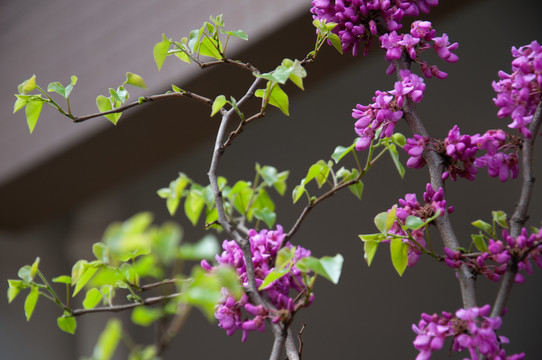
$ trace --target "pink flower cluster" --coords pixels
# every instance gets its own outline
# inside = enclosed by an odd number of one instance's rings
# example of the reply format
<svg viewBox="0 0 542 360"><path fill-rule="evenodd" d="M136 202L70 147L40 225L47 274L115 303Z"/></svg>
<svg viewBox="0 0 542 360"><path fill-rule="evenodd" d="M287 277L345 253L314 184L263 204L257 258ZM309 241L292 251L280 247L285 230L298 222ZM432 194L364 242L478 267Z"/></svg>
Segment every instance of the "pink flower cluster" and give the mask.
<svg viewBox="0 0 542 360"><path fill-rule="evenodd" d="M461 134L458 126L454 126L449 132L444 142L417 135L408 139L406 144L403 148L410 157L407 162L407 166L413 168L422 168L426 163L423 157L423 150L430 150L435 151L445 157L446 171L442 174L443 179L451 178L455 182L458 176L473 181L479 168L487 167L490 176L497 177L504 183L508 178L516 178L519 172L518 158L517 154L520 144L518 137L509 136L502 130L488 130L482 135L478 134L472 135ZM484 155L479 155L479 151L485 151Z"/></svg>
<svg viewBox="0 0 542 360"><path fill-rule="evenodd" d="M428 49L432 48L440 58L450 63L454 63L458 61L458 56L451 52L458 48L458 43L450 44L448 36L444 34L440 37L435 37L436 33L430 21L416 21L411 24L410 34L399 34L395 31L385 34L380 37L381 47L386 49L386 60L392 62L385 73L389 74L393 73L396 69L393 61L401 58L403 52L406 52L413 61L419 63L422 72L427 78L436 77L442 79L447 78L447 73L440 71L436 65L430 65L425 61L419 59L418 54Z"/></svg>
<svg viewBox="0 0 542 360"><path fill-rule="evenodd" d="M289 296L290 290L296 291L296 295L303 291L301 287L303 283L301 272L293 266L288 274L278 279L260 293L278 310L273 312L259 305L254 305L245 293L240 300L236 300L227 290L223 288L223 297L215 311L215 316L219 322L219 326L225 329L228 335L233 335L238 329L243 331L242 342L246 340L248 332L257 330L263 332L265 328L265 319L269 318L275 321L279 321L279 315L277 311L285 310L289 312L293 311L295 304L293 299ZM272 271L277 253L286 234L283 233L282 227L278 225L274 231L264 229L259 232L252 229L248 233L257 286L261 285L268 273ZM244 287L248 286L246 266L242 251L235 241L225 240L222 245L224 251L215 257L219 265L229 265L235 268ZM310 255L310 251L298 246L295 251L294 262ZM210 271L213 267L204 259L201 264L204 269ZM285 246L291 248L291 244L287 242Z"/></svg>
<svg viewBox="0 0 542 360"><path fill-rule="evenodd" d="M355 130L358 136L360 137L356 144L356 150L360 151L367 149L370 145L371 141L375 139L376 132L380 130L380 138L391 137L398 121L403 115L401 108L404 102L405 97L409 97L415 102L420 102L423 98L425 87L423 79L407 70L401 70L400 73L402 80L395 83L394 90L388 92L376 91L372 104L366 106L358 104L352 112L352 117L357 120L355 124Z"/></svg>
<svg viewBox="0 0 542 360"><path fill-rule="evenodd" d="M505 229L502 234L503 240L499 240L489 239L488 252L483 252L474 258L462 253L458 251L453 251L448 248L444 248L446 257L444 259L445 263L452 268L458 268L464 263L478 273L484 275L490 280L497 281L505 273L510 262L512 260L516 263L519 271L524 271L528 274L532 274L532 265L531 260L535 262L539 268L542 268L542 228L536 233L528 234L527 230L523 228L520 235L516 238L512 237ZM517 273L515 279L516 284L524 282L524 277L521 273ZM496 265L487 264L488 261L493 261Z"/></svg>
<svg viewBox="0 0 542 360"><path fill-rule="evenodd" d="M343 52L351 51L355 57L363 44L363 52L365 56L372 44L373 38L389 32L398 30L402 27L401 22L404 16L418 16L420 12L428 13L431 7L438 5L438 0L312 0L311 12L314 19L324 20L338 24L334 31L339 37L342 44Z"/></svg>
<svg viewBox="0 0 542 360"><path fill-rule="evenodd" d="M500 109L497 114L501 118L510 116L513 121L508 126L519 130L525 137L530 138L532 135L528 127L532 120L535 111L541 99L542 89L542 47L536 40L530 44L519 48L512 47L512 54L515 59L512 62L512 74L508 74L503 71L499 71L498 75L501 80L492 84L497 96L493 99L495 103Z"/></svg>
<svg viewBox="0 0 542 360"><path fill-rule="evenodd" d="M408 261L407 266L411 267L416 264L422 251L419 246L426 247L425 230L423 227L419 229L410 231L410 235L415 239L416 243L412 242L408 237L408 234L403 230L401 225L404 225L408 216L415 216L425 221L433 216L439 211L442 216L447 210L450 214L453 210L453 207L447 208L443 189L439 187L438 192L434 190L431 184L426 184L426 191L423 195L425 205L423 206L419 203L415 194L406 194L404 199L398 199L399 205L396 209L396 216L398 220L396 220L389 231L389 233L403 237L403 242L409 245L408 254Z"/></svg>
<svg viewBox="0 0 542 360"><path fill-rule="evenodd" d="M492 318L488 317L491 309L489 305L464 309L460 309L454 314L442 311L442 315L422 313L418 325L413 324L412 329L417 335L413 343L419 353L415 360L429 360L433 352L441 350L447 337L453 337L452 350L457 352L468 350L471 360L479 360L481 355L490 360L520 360L525 358L524 353L507 356L501 345L509 342L506 337L496 335L495 331L501 327L502 321L500 317Z"/></svg>

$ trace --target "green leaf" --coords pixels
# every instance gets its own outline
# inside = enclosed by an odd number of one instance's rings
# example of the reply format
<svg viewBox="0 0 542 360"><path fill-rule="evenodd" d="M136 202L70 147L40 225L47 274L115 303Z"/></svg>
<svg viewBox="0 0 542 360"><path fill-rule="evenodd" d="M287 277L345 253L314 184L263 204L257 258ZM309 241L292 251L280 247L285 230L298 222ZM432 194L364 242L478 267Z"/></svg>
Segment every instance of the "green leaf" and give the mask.
<svg viewBox="0 0 542 360"><path fill-rule="evenodd" d="M166 57L167 57L171 42L166 36L165 34L162 34L162 41L156 44L153 49L153 53L154 59L158 69L158 71L160 71L162 67Z"/></svg>
<svg viewBox="0 0 542 360"><path fill-rule="evenodd" d="M63 97L66 98L66 90L64 86L61 83L57 82L53 82L48 85L47 91L50 92L55 92L59 94Z"/></svg>
<svg viewBox="0 0 542 360"><path fill-rule="evenodd" d="M330 41L336 50L341 54L343 54L342 48L342 44L340 40L339 36L334 33L329 32L327 36L329 41Z"/></svg>
<svg viewBox="0 0 542 360"><path fill-rule="evenodd" d="M477 249L482 252L489 252L488 247L485 241L483 236L478 234L472 234L471 236Z"/></svg>
<svg viewBox="0 0 542 360"><path fill-rule="evenodd" d="M305 183L309 183L312 179L316 179L317 184L320 189L326 182L330 172L330 164L329 164L322 160L320 160L315 164L310 167L306 177L305 178Z"/></svg>
<svg viewBox="0 0 542 360"><path fill-rule="evenodd" d="M402 148L403 147L406 145L406 138L403 134L399 133L394 133L392 137L391 138L393 142L393 143Z"/></svg>
<svg viewBox="0 0 542 360"><path fill-rule="evenodd" d="M388 234L389 231L395 222L396 220L396 215L397 205L394 205L390 211L387 214L385 225L385 234Z"/></svg>
<svg viewBox="0 0 542 360"><path fill-rule="evenodd" d="M29 265L25 265L19 269L18 274L19 278L20 278L26 282L30 282L32 281L33 277L31 274L31 266Z"/></svg>
<svg viewBox="0 0 542 360"><path fill-rule="evenodd" d="M205 204L201 191L191 189L185 201L184 207L185 213L188 218L194 226L197 224L199 218Z"/></svg>
<svg viewBox="0 0 542 360"><path fill-rule="evenodd" d="M69 315L69 313L65 312L63 316L57 318L57 323L59 328L64 331L73 335L75 333L76 327L76 321L74 317Z"/></svg>
<svg viewBox="0 0 542 360"><path fill-rule="evenodd" d="M163 316L163 311L159 308L151 308L143 306L138 306L133 309L131 316L131 321L135 324L142 326L148 326Z"/></svg>
<svg viewBox="0 0 542 360"><path fill-rule="evenodd" d="M32 133L35 127L43 106L44 101L30 101L26 103L25 112L27 120L27 123L30 133Z"/></svg>
<svg viewBox="0 0 542 360"><path fill-rule="evenodd" d="M248 40L248 36L245 32L241 30L229 31L225 31L221 29L220 31L221 33L236 37L243 40Z"/></svg>
<svg viewBox="0 0 542 360"><path fill-rule="evenodd" d="M14 104L14 108L13 113L15 113L25 107L28 102L28 99L29 98L18 95L14 95L16 96L16 101Z"/></svg>
<svg viewBox="0 0 542 360"><path fill-rule="evenodd" d="M400 161L398 152L396 147L395 144L387 144L388 149L397 170L402 179L403 179L405 174L405 170L403 166Z"/></svg>
<svg viewBox="0 0 542 360"><path fill-rule="evenodd" d="M254 212L254 216L258 219L264 221L268 228L272 228L275 223L276 219L276 213L268 208L267 207L263 209L255 209Z"/></svg>
<svg viewBox="0 0 542 360"><path fill-rule="evenodd" d="M276 269L275 269L269 272L262 283L259 287L258 290L262 290L266 288L272 284L275 281L281 278L286 275L290 272L290 266L282 268Z"/></svg>
<svg viewBox="0 0 542 360"><path fill-rule="evenodd" d="M353 184L348 187L351 192L360 200L362 199L362 197L364 186L363 182L361 180Z"/></svg>
<svg viewBox="0 0 542 360"><path fill-rule="evenodd" d="M480 229L489 234L490 234L493 232L492 225L488 223L481 220L477 220L471 223L471 224L476 227Z"/></svg>
<svg viewBox="0 0 542 360"><path fill-rule="evenodd" d="M337 163L345 156L349 153L352 152L355 146L355 143L354 143L348 147L338 146L335 149L331 157L335 162L336 163Z"/></svg>
<svg viewBox="0 0 542 360"><path fill-rule="evenodd" d="M86 309L91 309L97 306L100 301L102 300L102 296L99 290L95 288L90 288L86 293L85 298L82 303L83 307Z"/></svg>
<svg viewBox="0 0 542 360"><path fill-rule="evenodd" d="M305 268L311 270L315 273L324 277L336 285L338 283L342 270L342 266L344 259L341 254L337 254L336 256L332 257L326 256L319 259L311 256L297 260L296 267L305 272L306 272Z"/></svg>
<svg viewBox="0 0 542 360"><path fill-rule="evenodd" d="M388 218L388 212L382 212L378 214L377 214L374 219L374 222L379 231L383 234L387 234L386 227L386 222Z"/></svg>
<svg viewBox="0 0 542 360"><path fill-rule="evenodd" d="M104 244L100 242L96 243L94 243L92 247L93 254L95 255L96 259L100 261L105 264L109 264L109 248Z"/></svg>
<svg viewBox="0 0 542 360"><path fill-rule="evenodd" d="M377 250L379 243L379 241L364 241L364 258L369 266L370 266L373 260Z"/></svg>
<svg viewBox="0 0 542 360"><path fill-rule="evenodd" d="M114 318L109 320L103 332L102 332L94 349L92 359L101 360L110 360L112 357L117 347L122 335L122 325L119 319Z"/></svg>
<svg viewBox="0 0 542 360"><path fill-rule="evenodd" d="M21 280L8 280L9 287L8 290L7 294L8 298L8 302L11 303L19 293L22 289L26 287Z"/></svg>
<svg viewBox="0 0 542 360"><path fill-rule="evenodd" d="M222 48L221 44L212 39L208 37L203 37L199 44L196 48L196 52L201 55L211 57L217 60L221 60L223 56L219 50Z"/></svg>
<svg viewBox="0 0 542 360"><path fill-rule="evenodd" d="M110 98L108 98L102 95L99 95L96 100L96 103L98 108L100 112L105 112L113 110L113 107ZM121 115L121 113L113 113L111 114L104 115L105 119L106 118L110 121L115 125L116 125Z"/></svg>
<svg viewBox="0 0 542 360"><path fill-rule="evenodd" d="M84 263L82 271L75 282L75 288L72 296L74 297L88 282L91 279L98 269L98 268ZM72 279L73 281L74 277L72 274Z"/></svg>
<svg viewBox="0 0 542 360"><path fill-rule="evenodd" d="M390 245L391 259L394 267L401 277L407 267L408 259L408 245L404 243L402 238L392 238Z"/></svg>
<svg viewBox="0 0 542 360"><path fill-rule="evenodd" d="M222 109L227 102L227 101L224 95L220 95L216 97L212 105L212 110L211 117L213 116Z"/></svg>
<svg viewBox="0 0 542 360"><path fill-rule="evenodd" d="M32 91L37 87L36 82L36 75L33 75L32 77L26 80L18 86L18 89L19 93L25 95Z"/></svg>
<svg viewBox="0 0 542 360"><path fill-rule="evenodd" d="M292 193L293 202L294 204L300 199L303 194L303 193L307 192L304 186L304 180L306 179L303 179L300 185L297 185L294 189Z"/></svg>
<svg viewBox="0 0 542 360"><path fill-rule="evenodd" d="M289 102L287 94L282 90L278 84L274 84L271 88L271 92L268 99L268 103L274 106L279 108L285 115L289 116ZM267 94L272 82L268 82L267 89L260 89L256 90L255 95L257 97L264 98L268 96Z"/></svg>
<svg viewBox="0 0 542 360"><path fill-rule="evenodd" d="M143 89L147 89L147 87L142 77L139 75L130 72L126 72L126 79L124 83L125 84L129 84Z"/></svg>
<svg viewBox="0 0 542 360"><path fill-rule="evenodd" d="M493 221L503 228L508 229L507 218L507 214L503 211L492 211L492 217Z"/></svg>
<svg viewBox="0 0 542 360"><path fill-rule="evenodd" d="M59 276L52 279L52 282L59 283L63 283L69 285L71 284L72 280L70 276L66 275L61 275L63 276Z"/></svg>
<svg viewBox="0 0 542 360"><path fill-rule="evenodd" d="M37 273L40 260L40 259L41 258L37 257L32 265L30 269L30 275L33 279L36 274Z"/></svg>
<svg viewBox="0 0 542 360"><path fill-rule="evenodd" d="M365 242L366 241L377 241L379 242L384 240L388 237L386 235L381 233L376 233L378 234L367 234L359 235L360 239Z"/></svg>
<svg viewBox="0 0 542 360"><path fill-rule="evenodd" d="M421 218L414 216L411 215L406 218L404 227L408 229L415 230L422 228L424 225L425 227L425 223Z"/></svg>
<svg viewBox="0 0 542 360"><path fill-rule="evenodd" d="M32 315L38 300L39 296L39 288L36 286L32 286L31 290L30 291L25 300L24 307L25 314L27 322L28 321L29 321Z"/></svg>
<svg viewBox="0 0 542 360"><path fill-rule="evenodd" d="M220 247L218 242L215 236L208 234L195 244L186 243L180 246L179 251L179 258L187 260L193 260L212 259L220 251Z"/></svg>

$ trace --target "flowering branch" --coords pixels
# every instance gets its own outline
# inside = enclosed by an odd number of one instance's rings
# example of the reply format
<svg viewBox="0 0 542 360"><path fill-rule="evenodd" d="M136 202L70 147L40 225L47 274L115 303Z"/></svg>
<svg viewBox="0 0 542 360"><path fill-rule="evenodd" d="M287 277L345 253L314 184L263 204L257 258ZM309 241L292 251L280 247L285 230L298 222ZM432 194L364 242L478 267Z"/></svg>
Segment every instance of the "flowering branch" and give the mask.
<svg viewBox="0 0 542 360"><path fill-rule="evenodd" d="M464 308L476 307L476 302L475 279L471 274L466 265L462 265L457 271L457 273ZM441 177L444 171L443 159L435 152L425 150L424 157L428 165L431 183L434 189L444 188L444 182ZM403 108L404 118L413 133L425 137L429 135L417 113L414 102L408 96L404 102ZM459 243L454 232L447 213L435 219L435 224L440 234L445 246L455 251L459 247ZM398 69L410 69L410 62L404 53L400 59L394 63ZM398 72L399 81L400 79L400 73Z"/></svg>
<svg viewBox="0 0 542 360"><path fill-rule="evenodd" d="M534 180L532 169L534 143L542 122L542 100L538 105L534 115L529 129L533 135L529 138L525 139L522 146L523 184L521 190L520 197L513 215L510 221L511 230L511 236L517 238L528 217L527 212L535 179ZM515 281L518 270L518 259L512 258L512 259L502 280L491 313L492 317L500 316L503 312Z"/></svg>

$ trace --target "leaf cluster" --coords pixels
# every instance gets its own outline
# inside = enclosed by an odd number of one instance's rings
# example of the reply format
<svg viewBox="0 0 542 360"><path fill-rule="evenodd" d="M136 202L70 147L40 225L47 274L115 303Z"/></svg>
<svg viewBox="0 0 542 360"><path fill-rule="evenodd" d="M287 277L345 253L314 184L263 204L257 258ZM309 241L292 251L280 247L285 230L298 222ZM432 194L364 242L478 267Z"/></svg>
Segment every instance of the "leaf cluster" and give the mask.
<svg viewBox="0 0 542 360"><path fill-rule="evenodd" d="M230 219L240 216L251 222L255 220L262 221L271 229L276 220L275 205L268 193L267 188L273 188L282 196L286 190L286 181L289 175L288 171L279 172L273 166L261 166L256 163L256 176L253 182L239 180L230 187L226 178L218 177L219 188L223 197L225 210ZM214 195L210 185L203 186L193 181L185 173L180 173L176 180L171 181L169 187L158 190L158 195L166 200L167 208L171 215L175 214L184 198L184 213L195 227L201 216L205 213L205 223L207 227L214 227L220 231L220 227L216 224L218 217Z"/></svg>

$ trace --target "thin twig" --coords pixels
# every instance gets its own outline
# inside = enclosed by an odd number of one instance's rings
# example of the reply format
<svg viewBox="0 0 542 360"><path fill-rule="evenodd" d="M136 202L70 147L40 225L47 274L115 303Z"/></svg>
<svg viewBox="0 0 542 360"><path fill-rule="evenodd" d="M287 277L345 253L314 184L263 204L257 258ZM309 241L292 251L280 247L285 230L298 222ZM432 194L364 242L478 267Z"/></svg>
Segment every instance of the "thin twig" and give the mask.
<svg viewBox="0 0 542 360"><path fill-rule="evenodd" d="M169 300L177 297L181 295L180 293L175 293L173 294L167 295L148 298L138 302L120 305L103 307L99 307L90 309L76 309L71 311L71 316L79 316L91 313L104 312L118 312L134 308L140 306L146 306L155 304Z"/></svg>
<svg viewBox="0 0 542 360"><path fill-rule="evenodd" d="M98 113L91 114L79 117L74 116L70 117L74 123L78 123L94 118L110 114L119 113L123 112L131 108L145 103L176 97L183 97L190 98L203 103L211 107L214 102L210 99L202 96L188 91L183 91L181 92L174 92L143 97L139 100L112 110L107 111Z"/></svg>

